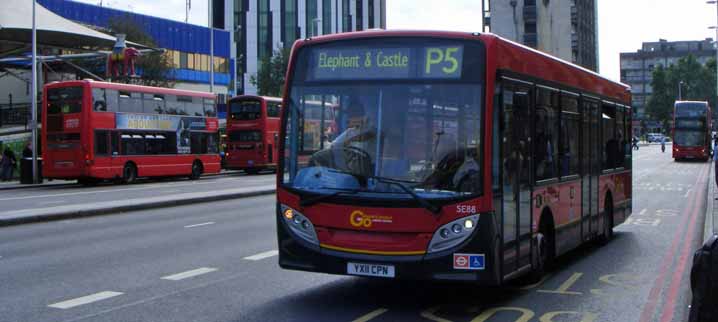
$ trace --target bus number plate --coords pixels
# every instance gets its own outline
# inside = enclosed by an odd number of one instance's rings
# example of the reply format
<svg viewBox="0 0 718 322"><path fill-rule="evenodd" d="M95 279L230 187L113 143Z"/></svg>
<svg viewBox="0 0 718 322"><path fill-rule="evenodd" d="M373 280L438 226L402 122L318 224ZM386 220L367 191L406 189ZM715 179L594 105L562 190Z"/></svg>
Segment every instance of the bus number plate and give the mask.
<svg viewBox="0 0 718 322"><path fill-rule="evenodd" d="M371 276L375 277L394 278L395 276L395 269L393 265L365 264L367 263L353 263L349 262L347 265L347 273L351 275Z"/></svg>

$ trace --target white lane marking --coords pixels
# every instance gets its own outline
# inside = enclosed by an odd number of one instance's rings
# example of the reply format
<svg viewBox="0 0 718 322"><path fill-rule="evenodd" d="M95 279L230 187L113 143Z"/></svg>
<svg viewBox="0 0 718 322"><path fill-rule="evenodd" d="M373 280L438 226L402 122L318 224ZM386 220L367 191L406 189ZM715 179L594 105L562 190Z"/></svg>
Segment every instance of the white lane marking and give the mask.
<svg viewBox="0 0 718 322"><path fill-rule="evenodd" d="M38 205L46 205L57 204L64 203L67 201L63 200L58 200L60 201L53 201L39 202Z"/></svg>
<svg viewBox="0 0 718 322"><path fill-rule="evenodd" d="M351 322L366 322L371 320L383 314L389 310L384 308L380 308L376 310L375 310L356 319Z"/></svg>
<svg viewBox="0 0 718 322"><path fill-rule="evenodd" d="M684 198L687 198L689 194L692 190L692 187L691 189L687 189L685 195L684 193Z"/></svg>
<svg viewBox="0 0 718 322"><path fill-rule="evenodd" d="M245 260L249 260L256 261L271 257L278 255L278 250L272 250L260 253L250 256L244 258Z"/></svg>
<svg viewBox="0 0 718 322"><path fill-rule="evenodd" d="M215 222L206 222L204 223L203 223L191 225L184 226L184 228L191 228L203 226L215 224Z"/></svg>
<svg viewBox="0 0 718 322"><path fill-rule="evenodd" d="M643 208L645 209L643 209L640 211L640 215L644 215L647 211L647 209Z"/></svg>
<svg viewBox="0 0 718 322"><path fill-rule="evenodd" d="M162 277L161 279L176 281L208 273L213 272L217 270L216 268L215 268L204 267L192 270L171 275Z"/></svg>
<svg viewBox="0 0 718 322"><path fill-rule="evenodd" d="M124 294L120 292L106 291L97 293L77 298L48 305L49 307L61 309L68 309L74 307L91 303L103 300L118 296Z"/></svg>

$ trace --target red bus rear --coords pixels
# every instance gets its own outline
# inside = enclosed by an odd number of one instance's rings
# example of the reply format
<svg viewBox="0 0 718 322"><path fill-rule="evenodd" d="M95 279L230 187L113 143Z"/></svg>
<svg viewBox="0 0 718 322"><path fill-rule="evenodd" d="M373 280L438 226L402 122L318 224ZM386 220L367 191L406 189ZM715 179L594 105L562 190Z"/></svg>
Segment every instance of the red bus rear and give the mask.
<svg viewBox="0 0 718 322"><path fill-rule="evenodd" d="M65 179L76 179L83 183L91 183L106 179L121 179L129 184L140 177L188 176L195 179L204 173L216 173L220 171L220 158L218 154L218 120L216 116L215 94L143 86L87 81L54 82L45 86L43 93L42 133L43 175L48 178Z"/></svg>
<svg viewBox="0 0 718 322"><path fill-rule="evenodd" d="M672 152L674 160L693 159L697 159L705 161L709 160L712 148L711 127L711 110L708 102L688 101L676 101L674 107L673 145Z"/></svg>
<svg viewBox="0 0 718 322"><path fill-rule="evenodd" d="M295 42L287 76L281 132L276 211L279 265L286 269L372 277L464 281L496 285L531 272L538 277L554 258L592 239L611 240L613 229L631 214L631 152L628 136L631 132L630 89L587 70L491 34L408 31L372 31L323 36Z"/></svg>
<svg viewBox="0 0 718 322"><path fill-rule="evenodd" d="M264 169L276 169L281 103L281 98L244 95L232 98L228 104L227 127L227 148L225 156L225 167L229 169L243 170L252 175Z"/></svg>

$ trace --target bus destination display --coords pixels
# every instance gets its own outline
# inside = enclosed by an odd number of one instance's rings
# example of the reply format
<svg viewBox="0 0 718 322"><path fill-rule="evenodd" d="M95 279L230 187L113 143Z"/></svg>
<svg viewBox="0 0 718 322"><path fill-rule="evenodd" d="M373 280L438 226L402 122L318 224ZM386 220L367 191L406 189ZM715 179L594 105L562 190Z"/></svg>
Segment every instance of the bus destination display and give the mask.
<svg viewBox="0 0 718 322"><path fill-rule="evenodd" d="M365 48L361 47L317 49L312 52L310 71L310 80L362 80L385 79L458 79L462 77L463 49L462 45L454 46L423 47L413 48Z"/></svg>

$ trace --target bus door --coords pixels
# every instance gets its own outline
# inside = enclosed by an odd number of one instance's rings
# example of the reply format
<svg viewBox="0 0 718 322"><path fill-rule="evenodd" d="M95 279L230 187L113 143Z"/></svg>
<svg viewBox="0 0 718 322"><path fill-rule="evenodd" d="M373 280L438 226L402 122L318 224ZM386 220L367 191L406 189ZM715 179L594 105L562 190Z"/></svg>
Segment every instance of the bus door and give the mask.
<svg viewBox="0 0 718 322"><path fill-rule="evenodd" d="M503 251L504 262L502 274L507 275L525 266L530 264L531 242L531 196L530 181L531 157L530 153L531 137L531 126L529 117L532 88L529 84L514 82L504 82L502 100L502 126L501 143L502 201L503 212L502 221Z"/></svg>
<svg viewBox="0 0 718 322"><path fill-rule="evenodd" d="M600 142L598 122L599 118L599 106L598 102L584 97L583 104L582 125L582 158L581 162L582 172L582 220L581 237L584 241L592 238L597 233L598 229L596 218L598 215L598 193L601 151L600 152L601 145L596 142Z"/></svg>

